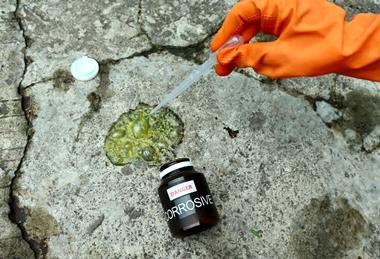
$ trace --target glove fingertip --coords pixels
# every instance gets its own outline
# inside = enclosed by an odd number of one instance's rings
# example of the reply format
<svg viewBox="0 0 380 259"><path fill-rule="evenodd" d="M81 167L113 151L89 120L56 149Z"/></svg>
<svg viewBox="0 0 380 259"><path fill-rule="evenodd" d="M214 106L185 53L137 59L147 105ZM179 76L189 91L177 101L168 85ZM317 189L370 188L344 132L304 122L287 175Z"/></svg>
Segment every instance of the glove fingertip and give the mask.
<svg viewBox="0 0 380 259"><path fill-rule="evenodd" d="M237 54L240 46L237 46L233 47L229 47L220 51L217 56L218 63L226 67L227 66L231 66L231 64L236 57Z"/></svg>
<svg viewBox="0 0 380 259"><path fill-rule="evenodd" d="M210 45L211 51L214 52L218 50L230 37L224 31L226 30L222 27L217 33L214 37Z"/></svg>
<svg viewBox="0 0 380 259"><path fill-rule="evenodd" d="M233 68L228 66L224 66L219 64L216 64L215 68L215 72L220 76L228 76L233 70Z"/></svg>
<svg viewBox="0 0 380 259"><path fill-rule="evenodd" d="M210 47L211 51L214 52L219 48L220 44L218 42L216 37L215 36L210 45Z"/></svg>

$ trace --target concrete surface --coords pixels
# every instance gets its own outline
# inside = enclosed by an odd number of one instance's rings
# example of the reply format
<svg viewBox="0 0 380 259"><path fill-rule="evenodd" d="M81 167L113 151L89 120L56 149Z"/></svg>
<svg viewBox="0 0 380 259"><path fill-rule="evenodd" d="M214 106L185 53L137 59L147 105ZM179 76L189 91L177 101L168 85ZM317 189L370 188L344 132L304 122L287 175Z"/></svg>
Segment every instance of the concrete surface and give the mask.
<svg viewBox="0 0 380 259"><path fill-rule="evenodd" d="M319 101L317 102L316 103L316 111L317 113L325 123L331 123L339 119L340 117L341 116L339 111L333 107L328 103L324 101Z"/></svg>
<svg viewBox="0 0 380 259"><path fill-rule="evenodd" d="M26 51L26 56L31 63L23 81L23 85L29 85L36 82L46 80L53 77L53 73L59 68L64 68L80 55L88 55L98 60L115 59L126 57L149 49L150 45L146 35L142 33L139 21L139 1L92 1L90 5L87 1L45 1L41 0L35 1L26 1L20 0L18 16L21 20L28 47Z"/></svg>
<svg viewBox="0 0 380 259"><path fill-rule="evenodd" d="M184 47L196 44L205 39L212 33L217 30L218 26L222 23L226 12L231 8L233 4L237 2L236 0L201 0L197 1L187 0L177 1L179 0L169 1L141 0L141 11L143 28L154 45L159 45L179 47Z"/></svg>
<svg viewBox="0 0 380 259"><path fill-rule="evenodd" d="M170 236L156 192L159 182L158 167L136 162L123 167L113 166L104 154L104 141L109 128L118 117L141 102L155 104L204 58L209 42L231 1L193 3L189 1L96 1L92 3L73 1L20 1L1 2L0 36L2 40L0 82L0 230L0 258L303 258L380 258L380 154L378 129L380 125L380 84L333 75L323 77L274 80L260 76L245 69L222 79L211 73L173 102L170 107L184 122L185 129L183 142L176 150L178 156L189 156L196 168L205 173L222 219L218 226L205 233L184 239L174 239ZM100 61L100 75L93 80L84 82L74 81L68 72L71 62L84 53ZM341 114L340 118L326 125L316 111L318 102L324 102ZM357 12L361 10L354 5L360 1L341 1L342 5ZM379 10L379 2L366 0L363 5ZM262 233L260 238L250 231Z"/></svg>
<svg viewBox="0 0 380 259"><path fill-rule="evenodd" d="M0 258L32 258L33 253L28 244L22 237L21 231L16 224L12 223L9 217L10 210L9 203L11 195L11 184L22 158L27 140L27 125L21 105L21 97L17 91L19 84L22 79L24 70L24 55L23 51L24 43L24 39L14 14L16 7L16 3L12 1L2 1L0 4L0 101Z"/></svg>

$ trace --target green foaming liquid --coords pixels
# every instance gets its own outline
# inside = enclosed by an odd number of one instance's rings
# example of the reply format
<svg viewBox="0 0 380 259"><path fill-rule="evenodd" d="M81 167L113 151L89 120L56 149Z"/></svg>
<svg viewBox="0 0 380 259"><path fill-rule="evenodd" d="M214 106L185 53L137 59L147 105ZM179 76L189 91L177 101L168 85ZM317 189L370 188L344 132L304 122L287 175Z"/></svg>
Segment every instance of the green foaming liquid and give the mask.
<svg viewBox="0 0 380 259"><path fill-rule="evenodd" d="M122 114L116 122L111 127L105 139L105 150L107 156L114 165L124 165L136 161L141 160L151 164L159 164L166 160L171 159L174 155L174 150L182 141L184 129L184 125L178 116L168 108L163 108L159 111L153 114L149 114L153 107L146 104L139 104L135 109Z"/></svg>

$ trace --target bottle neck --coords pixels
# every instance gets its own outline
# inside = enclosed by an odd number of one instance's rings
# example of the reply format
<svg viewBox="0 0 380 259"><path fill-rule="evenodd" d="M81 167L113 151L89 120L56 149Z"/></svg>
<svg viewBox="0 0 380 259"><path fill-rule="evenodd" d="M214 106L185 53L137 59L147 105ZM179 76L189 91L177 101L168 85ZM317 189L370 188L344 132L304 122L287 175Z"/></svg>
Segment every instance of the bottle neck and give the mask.
<svg viewBox="0 0 380 259"><path fill-rule="evenodd" d="M161 181L165 176L172 175L172 173L177 172L175 171L180 171L180 169L189 168L193 169L192 163L189 161L184 161L177 163L170 166L161 171L160 176Z"/></svg>
<svg viewBox="0 0 380 259"><path fill-rule="evenodd" d="M173 171L167 174L163 177L162 176L161 180L164 180L174 175L182 173L186 171L194 170L195 169L191 166L187 166L189 167L184 167Z"/></svg>

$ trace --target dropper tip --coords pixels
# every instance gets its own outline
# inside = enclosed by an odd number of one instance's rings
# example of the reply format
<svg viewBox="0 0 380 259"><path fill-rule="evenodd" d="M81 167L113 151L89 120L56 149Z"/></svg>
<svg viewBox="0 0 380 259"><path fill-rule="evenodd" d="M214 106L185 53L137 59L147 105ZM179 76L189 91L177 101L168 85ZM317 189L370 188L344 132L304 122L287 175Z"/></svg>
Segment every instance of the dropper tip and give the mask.
<svg viewBox="0 0 380 259"><path fill-rule="evenodd" d="M151 115L155 113L158 109L157 110L158 107L157 106L149 112L149 115Z"/></svg>
<svg viewBox="0 0 380 259"><path fill-rule="evenodd" d="M165 105L162 105L161 103L157 105L149 112L149 115L151 115L155 113L161 108Z"/></svg>

